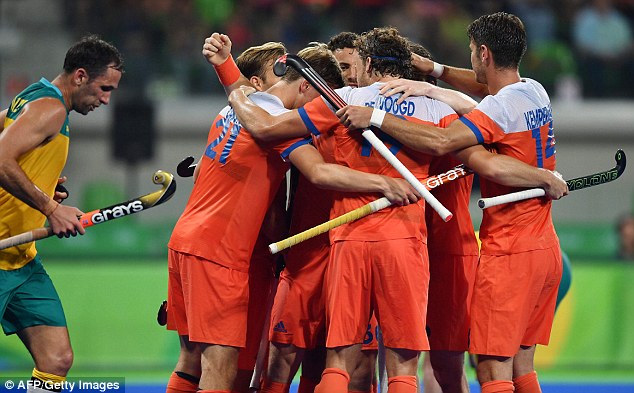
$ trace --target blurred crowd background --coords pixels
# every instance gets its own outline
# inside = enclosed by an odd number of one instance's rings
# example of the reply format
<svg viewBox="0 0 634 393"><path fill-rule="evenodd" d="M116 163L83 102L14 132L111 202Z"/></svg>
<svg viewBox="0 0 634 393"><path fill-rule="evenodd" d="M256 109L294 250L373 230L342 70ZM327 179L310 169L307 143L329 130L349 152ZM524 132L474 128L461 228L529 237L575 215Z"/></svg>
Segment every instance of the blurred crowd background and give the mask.
<svg viewBox="0 0 634 393"><path fill-rule="evenodd" d="M363 32L374 27L387 25L397 27L402 34L426 46L438 61L452 65L470 67L466 27L471 21L483 14L502 10L516 14L524 21L528 34L528 51L523 63L522 74L537 79L554 95L562 98L591 97L634 97L634 0L484 0L480 1L458 0L161 0L66 0L65 24L78 37L88 31L101 34L118 45L126 56L127 68L133 80L141 90L159 84L160 90L189 94L208 93L215 85L200 82L207 68L200 55L201 40L212 31L224 32L232 38L236 54L249 46L269 41L283 41L293 53L312 40L326 41L333 35L343 31Z"/></svg>

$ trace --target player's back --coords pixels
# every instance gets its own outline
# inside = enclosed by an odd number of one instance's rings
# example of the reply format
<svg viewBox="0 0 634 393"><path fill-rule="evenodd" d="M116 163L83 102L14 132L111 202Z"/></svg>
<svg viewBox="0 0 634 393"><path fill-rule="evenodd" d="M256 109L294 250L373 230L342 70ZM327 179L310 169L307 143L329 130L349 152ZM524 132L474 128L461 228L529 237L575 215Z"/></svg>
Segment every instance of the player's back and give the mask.
<svg viewBox="0 0 634 393"><path fill-rule="evenodd" d="M248 262L266 211L271 203L288 167L284 160L293 148L304 143L300 140L288 140L277 143L260 143L255 141L241 125L230 107L225 107L215 119L208 135L207 147L200 163L200 172L184 211L174 229L169 247L184 252L200 256L220 264L240 269L248 268ZM280 100L270 94L256 93L251 97L254 102L271 113L276 114L286 111Z"/></svg>
<svg viewBox="0 0 634 393"><path fill-rule="evenodd" d="M505 87L495 95L486 97L472 112L465 116L466 121L476 126L476 133L483 142L492 144L498 152L518 159L536 167L554 170L556 165L554 132L551 105L548 95L539 83L529 78ZM557 244L558 240L552 223L551 212L552 202L543 198L535 198L489 208L484 211L480 233L483 254L502 254L548 248ZM481 179L482 197L488 197L509 193L520 190Z"/></svg>

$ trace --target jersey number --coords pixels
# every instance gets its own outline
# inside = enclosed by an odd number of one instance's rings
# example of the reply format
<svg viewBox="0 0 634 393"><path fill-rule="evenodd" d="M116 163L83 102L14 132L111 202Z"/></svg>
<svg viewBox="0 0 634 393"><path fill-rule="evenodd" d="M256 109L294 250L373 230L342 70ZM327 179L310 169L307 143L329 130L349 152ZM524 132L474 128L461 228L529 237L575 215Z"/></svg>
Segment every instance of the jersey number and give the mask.
<svg viewBox="0 0 634 393"><path fill-rule="evenodd" d="M553 156L556 152L553 126L552 121L548 123L549 129L545 145L545 147L542 146L542 139L539 127L531 130L532 134L532 137L535 141L536 148L537 166L543 169L543 164L544 158L549 158Z"/></svg>
<svg viewBox="0 0 634 393"><path fill-rule="evenodd" d="M205 155L214 161L216 159L217 153L214 149L216 147L229 135L228 139L223 148L220 154L219 163L221 164L225 164L229 154L242 127L241 126L231 111L227 115L226 117L219 120L215 123L216 128L222 128L222 130L217 138L208 145L205 151Z"/></svg>

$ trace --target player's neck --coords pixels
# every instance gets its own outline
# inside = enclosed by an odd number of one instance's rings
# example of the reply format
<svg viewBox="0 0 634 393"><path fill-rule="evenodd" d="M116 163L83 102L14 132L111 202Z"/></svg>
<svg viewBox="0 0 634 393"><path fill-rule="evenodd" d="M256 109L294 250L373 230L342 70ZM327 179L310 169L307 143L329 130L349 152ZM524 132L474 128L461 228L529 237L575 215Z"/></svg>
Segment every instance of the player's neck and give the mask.
<svg viewBox="0 0 634 393"><path fill-rule="evenodd" d="M487 71L487 84L491 95L495 95L503 88L507 86L521 81L518 69L493 69L493 68Z"/></svg>
<svg viewBox="0 0 634 393"><path fill-rule="evenodd" d="M71 91L72 89L69 83L70 82L63 74L59 74L51 83L55 86L61 91L65 107L66 107L67 111L70 111L72 107L72 95Z"/></svg>

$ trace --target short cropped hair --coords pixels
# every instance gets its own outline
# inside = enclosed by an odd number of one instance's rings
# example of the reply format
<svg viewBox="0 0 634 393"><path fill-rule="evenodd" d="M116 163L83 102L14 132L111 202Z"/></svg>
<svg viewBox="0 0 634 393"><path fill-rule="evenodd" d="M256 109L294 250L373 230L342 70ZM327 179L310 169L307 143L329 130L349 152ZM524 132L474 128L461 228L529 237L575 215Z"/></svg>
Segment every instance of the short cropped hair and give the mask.
<svg viewBox="0 0 634 393"><path fill-rule="evenodd" d="M400 35L397 29L392 27L380 27L371 30L362 34L357 41L356 47L364 63L368 57L371 59L371 70L378 73L383 76L388 75L400 77L406 74L411 66L411 55L408 40Z"/></svg>
<svg viewBox="0 0 634 393"><path fill-rule="evenodd" d="M279 42L268 42L262 45L249 47L236 58L236 64L245 77L250 78L256 76L264 80L267 70L266 65L272 60L276 60L287 52L287 51L283 43Z"/></svg>
<svg viewBox="0 0 634 393"><path fill-rule="evenodd" d="M479 54L479 47L483 45L487 46L491 52L496 66L503 69L512 68L518 68L522 58L526 51L527 47L527 41L525 28L521 20L515 15L502 12L498 12L487 15L483 15L470 24L467 31L469 39L474 42Z"/></svg>
<svg viewBox="0 0 634 393"><path fill-rule="evenodd" d="M342 32L332 37L331 37L327 45L329 50L334 51L338 49L349 48L356 48L356 41L359 37L359 35L353 32Z"/></svg>
<svg viewBox="0 0 634 393"><path fill-rule="evenodd" d="M65 73L69 74L80 68L84 68L87 72L90 79L104 75L107 69L110 68L123 72L123 60L121 55L117 48L110 43L103 40L96 35L87 35L71 46L66 54L63 67Z"/></svg>
<svg viewBox="0 0 634 393"><path fill-rule="evenodd" d="M309 46L299 51L297 55L308 63L328 84L332 88L339 88L345 85L343 78L341 74L341 69L338 62L325 43L311 43ZM294 69L289 67L283 79L288 82L293 82L302 76Z"/></svg>

